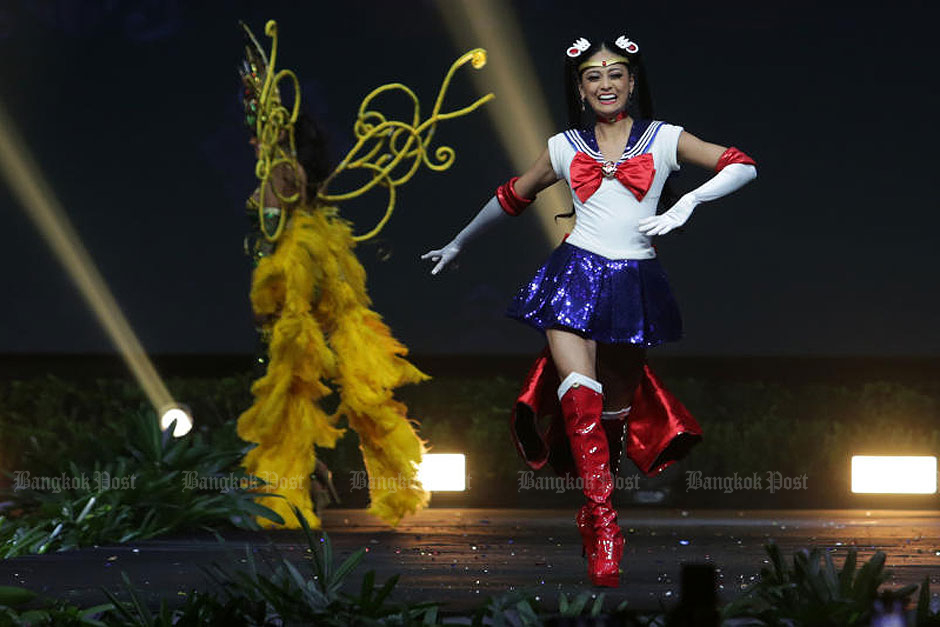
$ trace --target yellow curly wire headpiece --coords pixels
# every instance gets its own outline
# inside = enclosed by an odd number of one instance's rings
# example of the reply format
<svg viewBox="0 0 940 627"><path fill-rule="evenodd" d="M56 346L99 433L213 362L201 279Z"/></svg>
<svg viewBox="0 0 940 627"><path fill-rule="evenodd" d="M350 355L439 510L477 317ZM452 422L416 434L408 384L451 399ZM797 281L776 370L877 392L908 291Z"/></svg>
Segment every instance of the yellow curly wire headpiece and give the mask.
<svg viewBox="0 0 940 627"><path fill-rule="evenodd" d="M283 232L288 212L281 210L275 231L272 235L267 231L264 210L265 191L269 188L278 200L285 205L297 202L300 198L300 190L284 197L275 185L271 185L270 180L275 168L285 165L291 169L296 180L300 180L300 168L296 155L294 128L300 109L300 89L298 77L290 70L275 71L277 52L278 34L276 21L270 19L265 25L265 34L272 39L270 57L266 56L248 26L241 22L250 43L246 48L246 61L241 72L246 91L246 98L255 103L254 132L257 143L258 156L255 169L256 177L261 181L258 206L260 230L268 241L276 241ZM294 96L290 111L281 103L280 82L288 78L292 84Z"/></svg>
<svg viewBox="0 0 940 627"><path fill-rule="evenodd" d="M382 85L369 93L361 103L353 130L357 142L320 186L318 201L329 203L355 198L380 185L388 189L388 200L384 214L376 226L363 235L353 236L354 241L364 241L377 235L388 221L395 207L396 187L410 180L422 163L433 171L444 171L451 166L455 158L454 148L439 145L434 152L434 162L428 155L429 146L438 122L468 114L495 97L490 92L467 106L450 112L441 112L445 94L457 69L469 62L477 70L486 64L486 51L479 47L464 54L453 63L445 76L429 117L421 121L419 100L412 90L399 82ZM294 127L300 110L300 91L297 76L290 70L275 71L277 47L277 23L273 19L265 25L265 34L272 39L271 52L268 58L247 26L242 24L252 45L246 47L247 60L241 73L246 87L246 98L251 91L256 97L255 136L258 143L258 157L255 172L261 183L258 207L260 228L267 241L276 241L283 232L288 213L281 210L274 234L266 230L263 201L273 170L280 165L288 165L300 181L300 167L297 161L294 136ZM413 102L412 122L388 119L380 111L368 109L373 100L380 95L395 90L404 92ZM370 173L369 181L348 192L328 194L329 186L343 171L364 169ZM279 83L287 77L292 84L294 93L293 106L289 110L282 104ZM275 185L270 189L284 206L300 200L300 191L283 197Z"/></svg>
<svg viewBox="0 0 940 627"><path fill-rule="evenodd" d="M355 241L364 241L378 234L390 218L395 206L395 188L411 179L422 163L433 171L444 171L451 166L455 158L455 150L448 146L439 146L434 153L435 163L428 157L428 149L438 122L468 114L495 97L492 93L488 93L467 106L451 112L441 112L444 97L456 70L468 62L477 70L486 64L486 52L480 47L464 54L453 63L444 78L430 116L421 122L419 101L413 91L403 84L393 83L380 86L368 94L361 104L353 130L358 141L325 181L317 198L325 202L335 202L358 197L378 185L386 186L389 195L385 213L376 226L364 235L353 236ZM404 92L412 101L414 108L411 123L386 119L382 113L368 108L374 98L393 90ZM334 194L327 193L330 184L342 172L355 169L367 169L372 175L368 182L349 192ZM406 170L396 177L394 170L402 165Z"/></svg>

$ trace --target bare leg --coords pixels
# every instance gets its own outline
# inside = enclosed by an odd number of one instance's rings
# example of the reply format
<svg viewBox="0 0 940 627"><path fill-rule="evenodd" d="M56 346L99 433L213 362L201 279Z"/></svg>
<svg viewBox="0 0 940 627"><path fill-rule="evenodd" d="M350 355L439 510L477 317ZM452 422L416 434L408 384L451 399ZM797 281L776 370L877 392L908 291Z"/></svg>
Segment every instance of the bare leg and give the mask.
<svg viewBox="0 0 940 627"><path fill-rule="evenodd" d="M593 340L587 339L569 331L561 329L546 329L546 335L551 353L560 380L564 380L571 372L577 372L593 379L597 379L595 364L596 359L597 343Z"/></svg>

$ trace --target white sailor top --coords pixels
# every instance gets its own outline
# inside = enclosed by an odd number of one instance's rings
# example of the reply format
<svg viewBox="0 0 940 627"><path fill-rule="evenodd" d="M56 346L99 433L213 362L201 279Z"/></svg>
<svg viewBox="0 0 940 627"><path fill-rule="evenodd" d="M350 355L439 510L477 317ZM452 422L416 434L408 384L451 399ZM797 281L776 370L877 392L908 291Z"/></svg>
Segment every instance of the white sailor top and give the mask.
<svg viewBox="0 0 940 627"><path fill-rule="evenodd" d="M639 231L637 223L642 218L655 215L662 189L670 173L680 169L677 157L677 142L683 127L653 120L634 120L629 139L618 164L647 153L651 153L655 170L651 185L640 202L635 194L616 178L603 177L598 188L583 203L576 193L572 192L572 199L576 216L576 224L566 241L571 244L611 259L647 259L656 257L650 238ZM603 164L606 160L599 150L593 128L567 130L548 139L548 147L552 166L558 178L564 178L571 188L571 165L577 153L581 152Z"/></svg>

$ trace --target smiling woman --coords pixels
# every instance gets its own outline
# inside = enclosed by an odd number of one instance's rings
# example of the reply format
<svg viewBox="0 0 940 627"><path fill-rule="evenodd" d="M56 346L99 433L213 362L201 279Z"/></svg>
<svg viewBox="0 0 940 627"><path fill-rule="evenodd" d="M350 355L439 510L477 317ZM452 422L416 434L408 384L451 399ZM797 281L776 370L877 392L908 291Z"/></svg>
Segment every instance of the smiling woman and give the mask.
<svg viewBox="0 0 940 627"><path fill-rule="evenodd" d="M684 456L701 437L701 429L683 405L671 396L646 365L646 348L682 338L681 316L650 238L685 224L696 205L731 193L757 176L754 161L738 150L702 141L678 126L654 119L650 91L638 44L622 34L615 39L590 41L582 36L566 49L565 84L570 128L548 139L548 146L530 169L499 187L490 202L449 244L422 257L437 262L431 274L439 273L472 238L507 215L519 215L542 190L563 178L570 186L573 204L574 228L512 302L506 314L544 333L549 348L535 363L515 404L511 432L522 458L535 470L549 462L560 474L577 473L588 501L576 516L593 584L617 587L624 540L610 498L626 438L626 453L646 475L653 475ZM711 180L675 201L666 180L682 161L717 171ZM540 417L553 416L548 432L540 431Z"/></svg>
<svg viewBox="0 0 940 627"><path fill-rule="evenodd" d="M627 66L617 60L619 56L602 49L586 62L586 68L577 84L583 111L585 101L589 102L592 109L609 124L614 124L624 109L624 102L632 96L636 78L627 71Z"/></svg>

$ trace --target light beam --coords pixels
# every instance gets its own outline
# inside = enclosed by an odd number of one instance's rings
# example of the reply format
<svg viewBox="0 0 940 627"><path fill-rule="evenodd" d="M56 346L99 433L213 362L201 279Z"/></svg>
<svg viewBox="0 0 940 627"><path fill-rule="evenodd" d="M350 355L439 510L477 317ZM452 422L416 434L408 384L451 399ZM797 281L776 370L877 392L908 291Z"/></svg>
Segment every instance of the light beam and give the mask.
<svg viewBox="0 0 940 627"><path fill-rule="evenodd" d="M514 15L504 2L497 0L438 0L436 4L453 39L460 50L478 46L487 49L488 63L485 71L473 73L471 77L480 93L494 92L497 96L486 108L493 121L503 146L518 174L527 170L547 146L547 139L556 133L548 112L545 96L535 78L536 73L528 52L522 44L524 39ZM564 185L554 185L541 192L534 206L550 245L556 246L571 225L564 220L556 222L552 217L558 213L567 213L571 207L571 196Z"/></svg>
<svg viewBox="0 0 940 627"><path fill-rule="evenodd" d="M51 248L119 352L155 410L174 404L172 397L127 321L67 216L15 129L4 108L0 104L0 169L24 210Z"/></svg>

